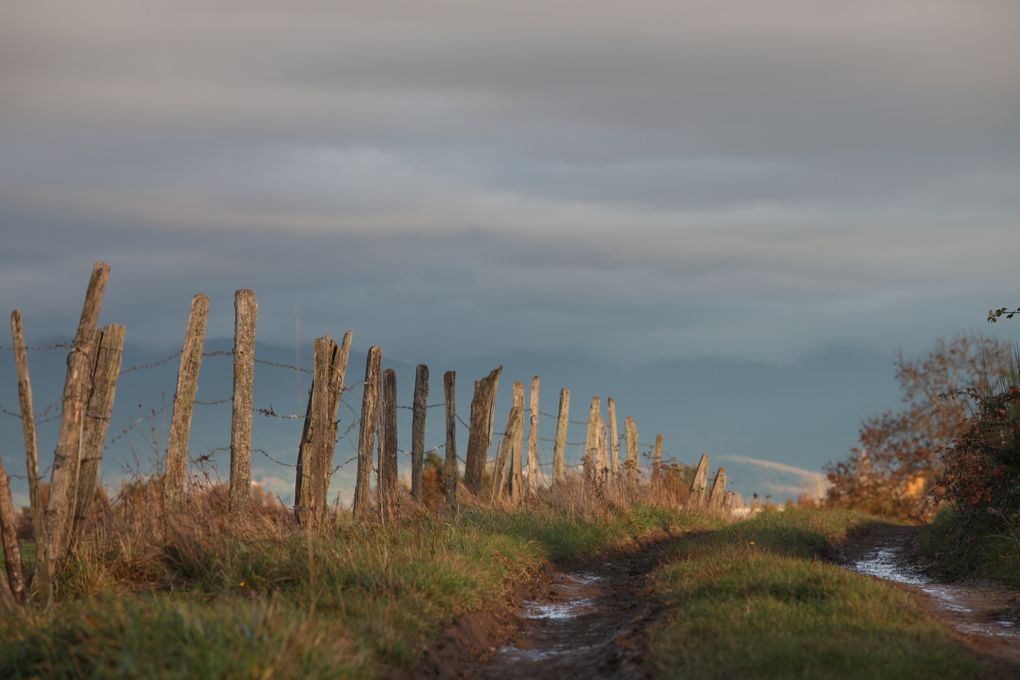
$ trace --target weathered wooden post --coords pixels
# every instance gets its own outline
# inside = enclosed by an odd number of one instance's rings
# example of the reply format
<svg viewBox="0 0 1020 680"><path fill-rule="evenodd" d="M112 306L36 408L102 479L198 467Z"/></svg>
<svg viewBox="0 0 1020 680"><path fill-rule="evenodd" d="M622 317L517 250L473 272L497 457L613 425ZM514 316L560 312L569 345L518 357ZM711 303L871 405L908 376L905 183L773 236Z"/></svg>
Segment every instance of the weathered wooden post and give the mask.
<svg viewBox="0 0 1020 680"><path fill-rule="evenodd" d="M515 437L512 450L512 468L511 497L516 500L521 497L524 491L523 462L524 449L523 444L524 382L513 382L513 404L518 407L519 428L515 428Z"/></svg>
<svg viewBox="0 0 1020 680"><path fill-rule="evenodd" d="M240 289L235 292L235 327L233 357L233 393L231 439L229 505L232 512L241 512L249 507L251 500L251 469L252 447L253 395L256 324L258 313L258 305L254 291L247 289Z"/></svg>
<svg viewBox="0 0 1020 680"><path fill-rule="evenodd" d="M108 428L114 405L116 389L121 367L125 338L125 329L122 325L112 324L100 329L96 343L97 349L91 382L92 388L85 414L81 447L76 506L72 542L76 539L94 499Z"/></svg>
<svg viewBox="0 0 1020 680"><path fill-rule="evenodd" d="M611 397L607 399L609 434L609 444L611 452L611 476L615 479L619 477L620 471L620 461L619 456L620 448L615 399Z"/></svg>
<svg viewBox="0 0 1020 680"><path fill-rule="evenodd" d="M690 488L690 500L693 505L698 506L704 504L707 485L709 458L708 453L702 455L697 465L693 479Z"/></svg>
<svg viewBox="0 0 1020 680"><path fill-rule="evenodd" d="M353 505L353 514L355 518L364 519L370 515L370 481L375 441L375 432L378 414L379 384L381 361L381 349L377 346L373 346L368 349L360 422L356 484Z"/></svg>
<svg viewBox="0 0 1020 680"><path fill-rule="evenodd" d="M495 369L484 378L475 381L475 388L471 406L471 417L465 468L465 485L474 494L481 495L488 452L492 440L494 406L499 380L502 370L501 366Z"/></svg>
<svg viewBox="0 0 1020 680"><path fill-rule="evenodd" d="M48 552L45 548L48 544L45 522L45 510L41 494L37 439L32 392L23 324L19 310L13 310L11 317L12 342L14 349L18 380L18 391L26 458L27 477L33 526L33 535L37 548L37 563L36 574L33 580L33 591L41 595L48 604L52 599L49 582Z"/></svg>
<svg viewBox="0 0 1020 680"><path fill-rule="evenodd" d="M63 560L66 553L75 507L81 448L81 438L84 414L89 395L91 372L95 349L96 327L109 274L109 265L99 262L94 267L87 290L79 323L67 362L68 366L62 398L62 419L53 461L49 494L46 505L47 549L46 565L49 570L45 580L49 584L53 583L56 565Z"/></svg>
<svg viewBox="0 0 1020 680"><path fill-rule="evenodd" d="M560 394L558 413L557 426L554 441L553 464L553 476L554 482L563 481L565 477L564 454L569 425L570 392L569 388L562 388Z"/></svg>
<svg viewBox="0 0 1020 680"><path fill-rule="evenodd" d="M427 412L427 403L429 391L429 375L428 366L419 363L416 370L414 395L413 400L412 435L412 455L411 494L416 501L421 502L422 498L423 473L425 438L425 431Z"/></svg>
<svg viewBox="0 0 1020 680"><path fill-rule="evenodd" d="M726 488L727 477L725 467L719 467L712 484L708 500L709 507L716 509L721 509L726 495Z"/></svg>
<svg viewBox="0 0 1020 680"><path fill-rule="evenodd" d="M17 519L11 497L8 477L0 459L0 532L2 540L7 578L3 581L9 585L9 591L14 601L23 603L27 597L22 568L22 559L17 534Z"/></svg>
<svg viewBox="0 0 1020 680"><path fill-rule="evenodd" d="M180 360L166 455L166 469L164 477L164 494L172 502L179 500L183 495L186 472L186 464L194 406L202 360L209 308L208 296L199 294L193 296Z"/></svg>
<svg viewBox="0 0 1020 680"><path fill-rule="evenodd" d="M328 503L328 490L332 469L333 452L335 447L338 410L352 341L352 332L347 331L339 348L330 336L322 336L313 342L313 377L298 457L295 493L297 519L305 528L314 529L325 520Z"/></svg>
<svg viewBox="0 0 1020 680"><path fill-rule="evenodd" d="M492 472L490 498L494 500L500 499L508 495L513 499L519 498L520 493L519 487L515 491L515 484L519 483L513 472L515 457L520 457L521 453L523 430L523 399L519 403L516 399L509 412L506 427L498 448Z"/></svg>
<svg viewBox="0 0 1020 680"><path fill-rule="evenodd" d="M638 455L638 430L635 422L633 418L629 416L625 420L625 430L627 453L625 465L627 473L627 477L629 485L636 485L638 481L638 470L639 466Z"/></svg>
<svg viewBox="0 0 1020 680"><path fill-rule="evenodd" d="M456 408L456 373L448 370L444 375L444 392L446 423L445 463L444 468L445 493L447 508L453 512L457 507L457 485L458 471L456 441L456 429L457 425Z"/></svg>
<svg viewBox="0 0 1020 680"><path fill-rule="evenodd" d="M596 460L598 441L597 433L600 416L601 401L599 395L592 396L587 429L584 463L583 467L586 480L594 480L596 473Z"/></svg>
<svg viewBox="0 0 1020 680"><path fill-rule="evenodd" d="M607 481L609 475L608 438L606 424L604 418L599 414L598 419L598 423L596 435L597 439L597 455L596 476L600 483Z"/></svg>
<svg viewBox="0 0 1020 680"><path fill-rule="evenodd" d="M387 368L383 374L382 403L377 485L380 517L384 522L392 519L396 510L397 498L398 463L397 416L397 388L395 371Z"/></svg>
<svg viewBox="0 0 1020 680"><path fill-rule="evenodd" d="M538 491L539 475L538 433L539 421L539 398L540 380L539 376L533 376L530 387L530 402L528 442L528 485L530 493L534 494Z"/></svg>
<svg viewBox="0 0 1020 680"><path fill-rule="evenodd" d="M661 433L656 436L654 451L652 476L653 480L659 481L661 474L662 453L663 447L663 436Z"/></svg>

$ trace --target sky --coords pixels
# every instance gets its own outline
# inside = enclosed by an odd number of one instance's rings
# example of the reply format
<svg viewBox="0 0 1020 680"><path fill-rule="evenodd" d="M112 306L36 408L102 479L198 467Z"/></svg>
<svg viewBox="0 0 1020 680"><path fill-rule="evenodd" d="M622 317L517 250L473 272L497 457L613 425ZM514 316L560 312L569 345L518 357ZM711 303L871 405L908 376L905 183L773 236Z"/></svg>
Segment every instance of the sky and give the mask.
<svg viewBox="0 0 1020 680"><path fill-rule="evenodd" d="M128 326L129 343L163 349L179 343L188 301L199 290L212 297L211 337L229 337L233 290L250 286L260 295L260 339L283 346L324 334L347 330L409 363L571 355L631 368L706 359L790 367L837 346L892 361L897 351L922 352L935 338L978 329L1009 339L1015 329L983 323L987 309L1015 303L1020 292L1020 4L1012 0L740 0L600 2L274 2L101 0L85 3L44 1L0 5L0 306L23 308L30 337L66 337L74 326L91 262L104 259L114 268L104 314ZM849 430L866 413L847 413ZM852 446L841 431L833 449ZM875 400L889 401L887 384Z"/></svg>

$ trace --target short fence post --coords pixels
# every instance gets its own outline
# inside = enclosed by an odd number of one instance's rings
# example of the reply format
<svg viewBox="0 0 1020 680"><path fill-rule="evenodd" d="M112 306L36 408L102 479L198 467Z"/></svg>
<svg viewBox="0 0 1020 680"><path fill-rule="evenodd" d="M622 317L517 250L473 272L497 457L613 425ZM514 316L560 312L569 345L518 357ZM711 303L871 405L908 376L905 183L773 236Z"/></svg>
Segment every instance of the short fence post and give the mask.
<svg viewBox="0 0 1020 680"><path fill-rule="evenodd" d="M652 474L652 478L657 481L660 479L662 458L663 442L663 436L661 433L656 436L654 451Z"/></svg>
<svg viewBox="0 0 1020 680"><path fill-rule="evenodd" d="M50 572L47 562L47 535L45 523L45 511L41 494L37 438L30 376L23 324L19 310L13 310L11 317L12 342L14 347L18 381L19 400L26 457L27 476L34 537L37 548L37 566L33 584L34 592L41 593L46 603L51 600L48 577Z"/></svg>
<svg viewBox="0 0 1020 680"><path fill-rule="evenodd" d="M560 394L557 425L554 441L553 464L553 476L554 482L563 481L565 477L564 454L569 425L570 393L569 388L562 388Z"/></svg>
<svg viewBox="0 0 1020 680"><path fill-rule="evenodd" d="M422 502L422 492L426 418L427 414L427 403L429 391L429 371L427 365L419 364L416 370L413 403L412 430L411 493L413 498L418 502Z"/></svg>
<svg viewBox="0 0 1020 680"><path fill-rule="evenodd" d="M693 479L690 488L690 498L693 505L698 506L704 504L707 485L709 458L707 453L702 455L697 465Z"/></svg>
<svg viewBox="0 0 1020 680"><path fill-rule="evenodd" d="M628 483L631 485L636 485L638 480L638 430L635 422L633 418L629 416L625 418L625 429L627 452L625 465L627 470Z"/></svg>
<svg viewBox="0 0 1020 680"><path fill-rule="evenodd" d="M587 429L584 463L583 469L586 479L593 480L595 476L597 448L598 444L597 437L601 403L599 395L592 396Z"/></svg>
<svg viewBox="0 0 1020 680"><path fill-rule="evenodd" d="M527 486L531 493L538 492L539 488L539 389L541 382L539 376L535 375L531 379L530 417L527 424Z"/></svg>
<svg viewBox="0 0 1020 680"><path fill-rule="evenodd" d="M501 366L495 369L484 378L475 381L475 388L471 406L471 416L465 468L465 485L476 495L481 495L485 469L493 432L493 411L499 380L502 370Z"/></svg>
<svg viewBox="0 0 1020 680"><path fill-rule="evenodd" d="M166 455L166 468L164 478L164 493L169 500L175 501L183 495L187 457L194 406L203 354L209 307L208 298L202 294L193 296L180 360Z"/></svg>
<svg viewBox="0 0 1020 680"><path fill-rule="evenodd" d="M498 500L509 494L511 498L516 498L519 492L514 489L515 480L513 472L514 458L520 456L521 440L523 433L523 405L515 401L509 412L506 426L498 448L492 472L490 498L494 500Z"/></svg>
<svg viewBox="0 0 1020 680"><path fill-rule="evenodd" d="M78 327L67 362L68 366L62 398L63 407L60 431L53 461L49 496L46 504L47 554L45 564L49 571L46 575L46 583L52 586L57 565L65 557L76 503L77 482L80 459L82 425L90 387L90 381L95 349L96 327L109 274L109 265L99 262L94 267L87 291Z"/></svg>
<svg viewBox="0 0 1020 680"><path fill-rule="evenodd" d="M727 476L725 467L720 467L715 475L709 496L708 503L711 508L718 509L722 508L726 493Z"/></svg>
<svg viewBox="0 0 1020 680"><path fill-rule="evenodd" d="M11 496L8 476L0 460L0 533L2 537L3 551L7 577L4 581L4 585L10 587L3 590L17 602L24 602L26 598L26 593L22 567L22 561L16 526L17 520Z"/></svg>
<svg viewBox="0 0 1020 680"><path fill-rule="evenodd" d="M397 412L397 391L395 370L386 368L383 375L381 421L377 488L380 518L384 521L392 520L396 508L398 467Z"/></svg>
<svg viewBox="0 0 1020 680"><path fill-rule="evenodd" d="M354 518L363 519L369 516L370 479L375 441L375 432L378 414L379 384L381 361L381 350L377 345L369 348L367 357L360 422L356 484L353 505Z"/></svg>
<svg viewBox="0 0 1020 680"><path fill-rule="evenodd" d="M446 436L444 473L446 502L448 510L455 511L457 506L457 487L458 471L456 441L457 420L456 415L456 371L447 371L444 375L444 392L446 423Z"/></svg>
<svg viewBox="0 0 1020 680"><path fill-rule="evenodd" d="M609 434L609 444L611 452L611 474L614 479L618 479L620 472L620 461L619 456L620 448L615 399L611 397L607 399Z"/></svg>
<svg viewBox="0 0 1020 680"><path fill-rule="evenodd" d="M235 292L235 328L233 354L233 396L232 413L229 503L230 511L237 513L249 508L251 500L251 473L254 369L256 324L258 313L258 305L254 291L247 289L240 289Z"/></svg>
<svg viewBox="0 0 1020 680"><path fill-rule="evenodd" d="M72 542L77 538L94 498L108 429L114 405L117 384L121 367L125 337L125 329L123 325L112 324L100 329L96 344L97 349L92 376L92 388L84 419L81 447L75 515L71 538Z"/></svg>
<svg viewBox="0 0 1020 680"><path fill-rule="evenodd" d="M598 418L598 426L596 435L597 439L597 477L600 482L604 483L607 479L610 471L608 451L608 440L606 424L604 419L600 414Z"/></svg>

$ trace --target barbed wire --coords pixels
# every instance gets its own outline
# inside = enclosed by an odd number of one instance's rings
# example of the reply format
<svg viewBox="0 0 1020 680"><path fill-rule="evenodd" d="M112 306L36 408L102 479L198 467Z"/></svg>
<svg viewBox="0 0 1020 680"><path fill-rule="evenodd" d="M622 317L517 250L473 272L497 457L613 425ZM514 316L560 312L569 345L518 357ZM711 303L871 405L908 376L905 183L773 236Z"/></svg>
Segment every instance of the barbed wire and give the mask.
<svg viewBox="0 0 1020 680"><path fill-rule="evenodd" d="M205 400L195 399L193 403L197 405L209 406L222 404L229 403L233 402L233 396L212 400Z"/></svg>
<svg viewBox="0 0 1020 680"><path fill-rule="evenodd" d="M179 350L171 354L160 359L150 362L131 366L120 371L119 375L121 376L142 370L152 369L168 363L182 355L182 351Z"/></svg>
<svg viewBox="0 0 1020 680"><path fill-rule="evenodd" d="M149 413L133 420L116 435L105 444L104 449L108 449L136 429L138 425L166 412L169 406L165 405L157 409L153 408Z"/></svg>
<svg viewBox="0 0 1020 680"><path fill-rule="evenodd" d="M19 348L27 351L43 351L61 349L70 349L74 346L72 342L66 341L60 341L48 344L32 345L26 345ZM0 349L14 351L17 347L12 345L0 344Z"/></svg>

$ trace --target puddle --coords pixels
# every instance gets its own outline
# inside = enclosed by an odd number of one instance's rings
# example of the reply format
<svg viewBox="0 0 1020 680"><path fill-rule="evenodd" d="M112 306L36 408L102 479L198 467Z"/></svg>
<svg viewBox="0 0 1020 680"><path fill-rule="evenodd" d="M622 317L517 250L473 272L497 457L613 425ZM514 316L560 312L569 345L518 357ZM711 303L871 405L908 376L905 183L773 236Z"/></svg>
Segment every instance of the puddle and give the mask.
<svg viewBox="0 0 1020 680"><path fill-rule="evenodd" d="M925 574L905 557L905 547L900 542L876 547L863 557L852 562L851 567L854 571L911 586L927 594L946 614L947 620L959 631L967 634L1020 641L1020 634L1015 621L1001 617L1005 605L1003 588L989 586L940 583Z"/></svg>

